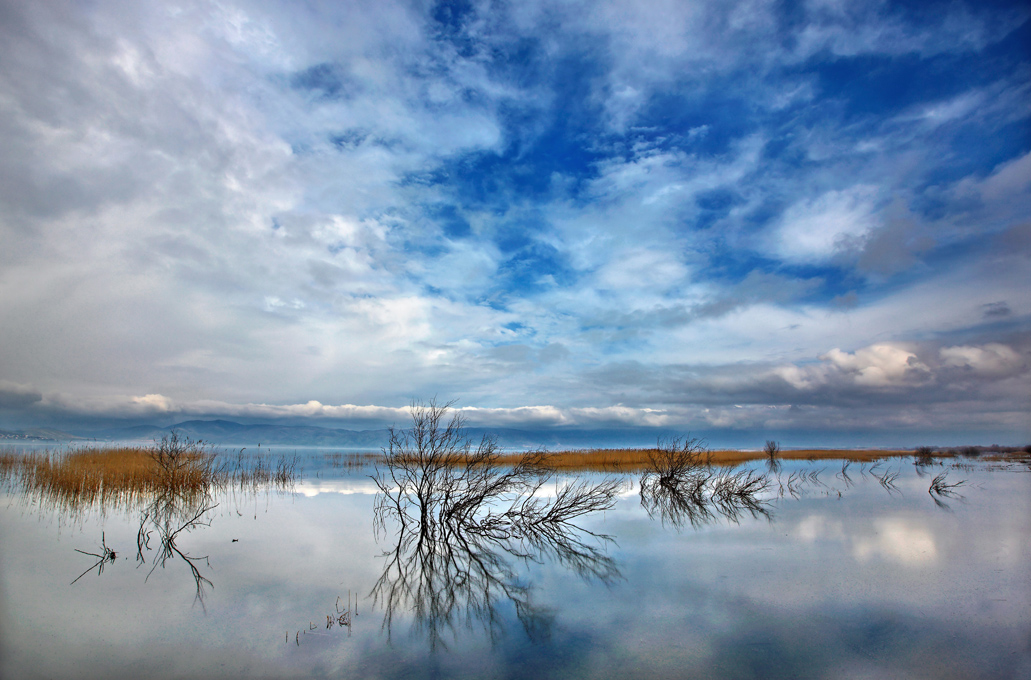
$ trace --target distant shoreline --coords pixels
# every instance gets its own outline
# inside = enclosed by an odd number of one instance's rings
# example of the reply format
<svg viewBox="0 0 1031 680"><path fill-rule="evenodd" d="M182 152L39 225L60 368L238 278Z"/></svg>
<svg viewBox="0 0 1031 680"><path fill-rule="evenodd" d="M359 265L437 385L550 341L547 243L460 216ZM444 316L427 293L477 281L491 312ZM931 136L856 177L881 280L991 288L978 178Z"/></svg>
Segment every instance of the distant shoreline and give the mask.
<svg viewBox="0 0 1031 680"><path fill-rule="evenodd" d="M1031 455L1022 449L996 450L984 447L973 454L968 451L952 449L940 450L929 453L910 449L804 449L779 451L774 460L845 460L855 462L874 462L885 459L906 457L935 459L968 457L986 460L1014 457L1023 458ZM632 472L645 471L651 467L650 454L654 453L655 449L591 449L548 452L545 463L558 470L579 471L611 471ZM701 460L717 465L735 465L747 462L768 459L767 454L761 450L712 450L702 454ZM500 460L501 464L515 464L522 454L503 454Z"/></svg>

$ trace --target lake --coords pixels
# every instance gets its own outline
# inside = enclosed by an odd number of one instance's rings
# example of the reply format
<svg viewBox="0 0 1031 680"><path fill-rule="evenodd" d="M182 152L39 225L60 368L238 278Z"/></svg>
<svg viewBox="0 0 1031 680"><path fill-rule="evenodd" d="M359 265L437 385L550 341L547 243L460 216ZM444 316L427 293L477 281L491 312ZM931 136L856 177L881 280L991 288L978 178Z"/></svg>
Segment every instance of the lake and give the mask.
<svg viewBox="0 0 1031 680"><path fill-rule="evenodd" d="M502 525L423 536L383 509L384 494L370 477L376 470L335 468L317 454L305 454L302 479L285 489L224 490L172 510L157 503L65 507L8 485L0 499L0 672L4 678L398 677L1030 678L1031 668L1031 468L1026 463L955 458L920 467L910 458L843 468L842 461L785 461L775 470L757 462L735 470L767 476L758 504L690 504L642 493L641 475L559 475L548 480L536 493L546 505L570 487L613 482L612 506L553 525ZM943 497L927 493L933 477L944 471L948 483L965 482Z"/></svg>

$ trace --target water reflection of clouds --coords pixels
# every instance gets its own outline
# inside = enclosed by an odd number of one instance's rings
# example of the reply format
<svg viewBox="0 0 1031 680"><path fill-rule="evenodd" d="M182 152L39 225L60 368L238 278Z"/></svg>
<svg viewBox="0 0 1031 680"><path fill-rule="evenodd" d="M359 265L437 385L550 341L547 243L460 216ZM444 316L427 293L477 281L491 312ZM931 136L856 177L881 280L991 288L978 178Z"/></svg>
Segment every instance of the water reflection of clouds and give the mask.
<svg viewBox="0 0 1031 680"><path fill-rule="evenodd" d="M794 539L806 543L835 542L847 545L850 553L857 561L866 562L874 560L888 561L907 566L922 566L937 562L939 554L933 532L908 517L898 516L875 519L868 525L847 527L844 521L816 514L807 516L797 523L791 533Z"/></svg>
<svg viewBox="0 0 1031 680"><path fill-rule="evenodd" d="M323 494L350 494L375 495L378 490L374 482L370 479L363 480L359 479L328 479L326 480L309 480L296 483L293 488L293 493L307 497L313 497Z"/></svg>
<svg viewBox="0 0 1031 680"><path fill-rule="evenodd" d="M938 557L938 553L933 535L926 528L912 525L910 521L900 518L887 518L874 521L875 535L855 539L852 551L856 558L864 561L877 558L884 560L893 561L906 565L923 565L936 563Z"/></svg>

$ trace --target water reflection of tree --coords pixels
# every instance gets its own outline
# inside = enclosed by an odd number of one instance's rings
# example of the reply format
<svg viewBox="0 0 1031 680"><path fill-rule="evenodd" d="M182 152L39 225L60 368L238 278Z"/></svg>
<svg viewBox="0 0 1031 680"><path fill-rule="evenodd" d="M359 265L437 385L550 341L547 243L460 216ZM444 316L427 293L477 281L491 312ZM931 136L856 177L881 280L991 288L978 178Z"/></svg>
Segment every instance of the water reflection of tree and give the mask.
<svg viewBox="0 0 1031 680"><path fill-rule="evenodd" d="M641 477L639 494L642 506L650 516L678 529L688 525L696 528L722 519L737 522L746 514L754 518L771 516L768 502L763 495L772 486L769 476L749 470L737 471L713 465L706 449L698 439L672 438L659 443L651 458L650 469Z"/></svg>
<svg viewBox="0 0 1031 680"><path fill-rule="evenodd" d="M201 526L210 526L210 514L217 506L210 491L182 494L169 489L155 497L142 514L137 535L137 566L145 565L150 550L156 550L146 581L159 565L163 570L170 560L181 559L188 567L196 586L195 601L204 606L205 587L213 588L213 583L201 574L198 563L203 562L209 566L208 556L192 556L177 545L177 539ZM153 549L150 542L157 534L157 546Z"/></svg>
<svg viewBox="0 0 1031 680"><path fill-rule="evenodd" d="M390 635L398 612L412 612L415 632L426 636L432 648L446 645L446 637L456 637L460 628L481 625L494 641L504 628L497 607L509 601L527 634L534 641L549 637L553 614L533 600L533 588L521 573L533 563L556 562L585 578L610 582L620 576L615 563L604 551L611 538L588 531L574 524L575 519L613 506L621 484L617 480L592 483L580 479L557 488L553 497L543 497L541 490L554 474L543 465L543 453L527 453L515 467L501 468L496 438L484 437L474 450L464 437L460 415L447 416L450 404L412 407L413 425L410 430L391 431L385 466L378 470L375 480L380 490L375 507L378 532L397 531L391 549L385 552L386 565L372 592L375 603L384 607L384 626Z"/></svg>

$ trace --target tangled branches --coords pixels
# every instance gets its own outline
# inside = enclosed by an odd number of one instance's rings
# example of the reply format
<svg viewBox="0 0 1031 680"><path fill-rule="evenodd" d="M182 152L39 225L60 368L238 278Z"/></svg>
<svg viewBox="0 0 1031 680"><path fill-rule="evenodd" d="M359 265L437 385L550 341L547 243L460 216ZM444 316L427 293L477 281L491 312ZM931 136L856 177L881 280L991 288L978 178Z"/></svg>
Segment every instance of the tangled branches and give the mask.
<svg viewBox="0 0 1031 680"><path fill-rule="evenodd" d="M568 486L554 498L546 502L539 493L543 485L553 477L553 472L545 466L545 452L529 451L511 468L499 465L500 455L496 437L485 435L475 450L464 436L462 417L457 413L445 420L452 403L441 405L431 402L427 405L412 405L412 428L407 430L391 429L388 447L383 451L387 466L378 469L374 480L380 491L375 508L376 524L382 530L388 520L397 520L404 526L430 532L460 528L465 533L479 533L501 538L532 534L534 527L550 524L567 523L583 515L610 508L614 504L619 485L616 481Z"/></svg>
<svg viewBox="0 0 1031 680"><path fill-rule="evenodd" d="M397 527L396 544L384 554L387 559L383 574L372 590L374 601L385 606L384 626L389 634L396 611L409 610L414 613L416 629L426 634L432 647L446 646L445 633L455 631L460 622L480 621L494 639L501 629L496 603L510 600L527 634L533 638L547 637L551 615L532 601L532 588L520 578L519 566L551 559L585 577L609 581L619 576L614 562L601 549L610 539L575 526L573 520L613 506L621 483L575 481L555 490L554 495L546 498L541 489L554 475L544 464L543 451L526 452L513 467L501 467L496 437L484 436L475 450L464 436L460 414L447 415L451 404L412 405L412 427L407 430L391 430L388 448L384 449L385 466L373 477L380 491L375 506L377 531L385 532L389 524Z"/></svg>
<svg viewBox="0 0 1031 680"><path fill-rule="evenodd" d="M640 484L641 505L651 517L657 516L679 529L686 523L696 527L711 523L722 517L736 523L744 512L754 517L769 516L768 502L761 497L770 487L769 477L749 470L737 472L713 466L707 451L697 439L674 438L659 441L656 453L652 458L652 469L643 475Z"/></svg>
<svg viewBox="0 0 1031 680"><path fill-rule="evenodd" d="M965 480L951 483L946 481L947 476L947 472L941 472L933 478L929 487L928 492L932 499L939 508L948 509L948 504L943 500L946 498L963 498L955 489L965 484Z"/></svg>

